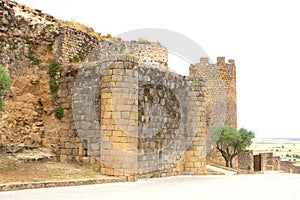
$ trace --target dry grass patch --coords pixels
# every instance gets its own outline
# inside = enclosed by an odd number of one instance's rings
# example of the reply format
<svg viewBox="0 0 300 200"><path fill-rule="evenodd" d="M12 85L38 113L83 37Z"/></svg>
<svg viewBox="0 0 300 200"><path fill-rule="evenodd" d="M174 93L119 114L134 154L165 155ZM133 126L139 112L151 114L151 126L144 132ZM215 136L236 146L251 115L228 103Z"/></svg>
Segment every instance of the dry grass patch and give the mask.
<svg viewBox="0 0 300 200"><path fill-rule="evenodd" d="M53 181L65 180L86 179L95 179L106 178L102 175L96 171L80 165L74 164L69 164L56 162L34 163L22 163L13 159L9 156L0 156L0 184L6 183L19 182L30 182Z"/></svg>

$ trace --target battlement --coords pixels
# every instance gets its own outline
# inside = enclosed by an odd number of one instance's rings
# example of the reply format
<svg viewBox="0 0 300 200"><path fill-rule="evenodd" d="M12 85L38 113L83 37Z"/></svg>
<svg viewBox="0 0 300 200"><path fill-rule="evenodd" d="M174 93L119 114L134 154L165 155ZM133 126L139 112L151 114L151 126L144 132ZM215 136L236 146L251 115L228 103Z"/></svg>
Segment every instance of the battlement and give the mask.
<svg viewBox="0 0 300 200"><path fill-rule="evenodd" d="M228 64L236 65L235 64L235 60L233 59L228 59Z"/></svg>
<svg viewBox="0 0 300 200"><path fill-rule="evenodd" d="M225 63L225 57L217 57L217 64L221 64Z"/></svg>
<svg viewBox="0 0 300 200"><path fill-rule="evenodd" d="M218 120L219 116L210 116L211 106L213 101L216 100L216 97L211 95L217 91L221 92L221 94L223 90L226 94L226 99L223 100L227 102L227 109L226 113L225 124L231 125L237 128L237 119L236 96L236 68L234 59L228 59L228 62L226 62L225 57L217 57L216 63L211 63L207 57L200 58L200 63L197 63L190 66L190 76L202 76L206 79L207 89L207 108L208 114L207 119L213 119ZM207 123L210 124L211 120L208 120ZM219 97L218 95L215 96Z"/></svg>
<svg viewBox="0 0 300 200"><path fill-rule="evenodd" d="M210 63L209 62L209 58L207 57L201 57L200 60L200 65L209 65Z"/></svg>
<svg viewBox="0 0 300 200"><path fill-rule="evenodd" d="M225 57L217 57L217 62L215 63L211 63L208 57L201 57L200 60L200 62L193 65L196 66L203 65L207 65L207 66L212 64L213 65L215 64L219 66L234 67L235 67L235 60L233 59L228 59L228 61L226 64Z"/></svg>

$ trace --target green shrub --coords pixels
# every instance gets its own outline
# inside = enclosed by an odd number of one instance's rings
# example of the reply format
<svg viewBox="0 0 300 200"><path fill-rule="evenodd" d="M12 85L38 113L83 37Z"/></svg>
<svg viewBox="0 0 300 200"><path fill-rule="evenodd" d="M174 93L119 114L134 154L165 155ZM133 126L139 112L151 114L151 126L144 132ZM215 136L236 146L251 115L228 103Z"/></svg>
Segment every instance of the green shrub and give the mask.
<svg viewBox="0 0 300 200"><path fill-rule="evenodd" d="M9 89L11 80L9 76L7 71L1 66L3 65L0 65L0 106L0 110L4 109L4 102L2 97L1 96L3 96L5 92L5 91Z"/></svg>
<svg viewBox="0 0 300 200"><path fill-rule="evenodd" d="M36 57L32 54L28 54L27 57L28 58L31 60L33 65L37 65L42 61L40 59Z"/></svg>
<svg viewBox="0 0 300 200"><path fill-rule="evenodd" d="M134 52L132 51L126 51L124 54L127 56L134 56Z"/></svg>
<svg viewBox="0 0 300 200"><path fill-rule="evenodd" d="M143 107L141 110L141 115L145 115L145 111Z"/></svg>
<svg viewBox="0 0 300 200"><path fill-rule="evenodd" d="M296 154L293 154L293 158L295 158L300 159L300 155Z"/></svg>
<svg viewBox="0 0 300 200"><path fill-rule="evenodd" d="M53 59L50 59L49 62L49 66L48 73L50 77L50 78L54 78L61 65L61 63Z"/></svg>
<svg viewBox="0 0 300 200"><path fill-rule="evenodd" d="M55 108L54 111L54 115L57 119L61 120L64 116L64 111L61 106L59 106Z"/></svg>
<svg viewBox="0 0 300 200"><path fill-rule="evenodd" d="M47 50L50 52L52 52L53 48L53 44L51 43L52 44L47 44Z"/></svg>
<svg viewBox="0 0 300 200"><path fill-rule="evenodd" d="M107 38L111 38L112 36L109 32L106 36Z"/></svg>
<svg viewBox="0 0 300 200"><path fill-rule="evenodd" d="M56 93L58 91L59 85L57 82L58 81L52 80L50 80L49 85L49 86L51 93Z"/></svg>
<svg viewBox="0 0 300 200"><path fill-rule="evenodd" d="M69 22L74 24L75 22L76 24L76 20L73 18L72 17L69 21Z"/></svg>
<svg viewBox="0 0 300 200"><path fill-rule="evenodd" d="M81 61L84 61L85 57L83 53L81 51L78 56Z"/></svg>
<svg viewBox="0 0 300 200"><path fill-rule="evenodd" d="M3 65L0 65L0 95L2 96L4 91L8 89L9 89L10 85L10 82L11 80L9 76L7 71L1 66Z"/></svg>
<svg viewBox="0 0 300 200"><path fill-rule="evenodd" d="M69 62L76 63L78 63L80 61L84 61L85 57L85 56L81 51L79 54L74 56L71 58L69 58Z"/></svg>
<svg viewBox="0 0 300 200"><path fill-rule="evenodd" d="M142 38L139 38L137 42L141 44L150 44L151 42L146 39Z"/></svg>
<svg viewBox="0 0 300 200"><path fill-rule="evenodd" d="M75 55L77 56L75 56L71 58L69 58L69 61L73 63L78 63L80 60L79 56Z"/></svg>
<svg viewBox="0 0 300 200"><path fill-rule="evenodd" d="M57 73L61 65L62 64L53 59L50 59L49 62L48 74L50 78L49 84L49 88L51 92L53 103L58 97L58 96L57 92L59 88L59 83L55 80L55 76Z"/></svg>
<svg viewBox="0 0 300 200"><path fill-rule="evenodd" d="M4 109L5 108L4 101L2 97L0 97L0 111Z"/></svg>
<svg viewBox="0 0 300 200"><path fill-rule="evenodd" d="M30 45L29 48L27 56L26 54L25 56L29 59L31 60L33 65L37 65L41 62L41 58L40 60L37 56L36 58L35 52L37 47L33 45Z"/></svg>

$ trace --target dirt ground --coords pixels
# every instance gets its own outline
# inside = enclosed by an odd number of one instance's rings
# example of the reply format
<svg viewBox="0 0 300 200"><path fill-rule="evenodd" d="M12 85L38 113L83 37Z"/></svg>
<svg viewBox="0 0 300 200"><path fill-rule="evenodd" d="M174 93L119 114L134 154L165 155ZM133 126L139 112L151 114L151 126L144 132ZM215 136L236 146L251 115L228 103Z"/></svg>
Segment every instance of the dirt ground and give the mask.
<svg viewBox="0 0 300 200"><path fill-rule="evenodd" d="M99 172L83 166L76 164L70 164L55 162L34 162L24 163L24 159L48 157L52 155L49 152L42 150L31 151L25 152L21 154L0 155L0 184L6 183L19 182L29 182L52 181L61 180L82 179L105 178ZM253 143L250 148L254 150L254 153L261 152L272 152L276 155L280 156L284 156L287 154L296 154L300 155L300 141L286 140L262 140L256 139Z"/></svg>
<svg viewBox="0 0 300 200"><path fill-rule="evenodd" d="M101 178L105 177L98 172L83 166L78 165L74 164L70 164L55 162L50 162L40 163L42 162L23 163L15 159L15 157L9 156L5 156L1 155L0 160L0 184L6 183L19 182L33 182L48 181L65 180L84 179Z"/></svg>

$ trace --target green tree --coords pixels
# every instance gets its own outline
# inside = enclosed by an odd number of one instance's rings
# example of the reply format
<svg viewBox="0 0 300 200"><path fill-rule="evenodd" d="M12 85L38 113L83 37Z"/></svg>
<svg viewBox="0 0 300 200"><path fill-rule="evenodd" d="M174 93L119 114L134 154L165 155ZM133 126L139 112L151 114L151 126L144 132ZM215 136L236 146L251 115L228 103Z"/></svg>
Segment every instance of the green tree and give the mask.
<svg viewBox="0 0 300 200"><path fill-rule="evenodd" d="M5 94L5 92L8 88L9 90L10 84L10 78L7 71L1 66L3 65L0 65L0 109L1 111L4 107L3 97Z"/></svg>
<svg viewBox="0 0 300 200"><path fill-rule="evenodd" d="M233 166L232 162L234 157L238 155L238 153L242 152L242 151L246 150L246 148L252 144L252 140L255 136L255 133L244 128L242 128L238 130L232 127L233 126L223 125L216 125L211 128L210 131L212 131L212 139L216 144L216 148L219 152L220 151L226 162L226 166L229 167L233 167Z"/></svg>

